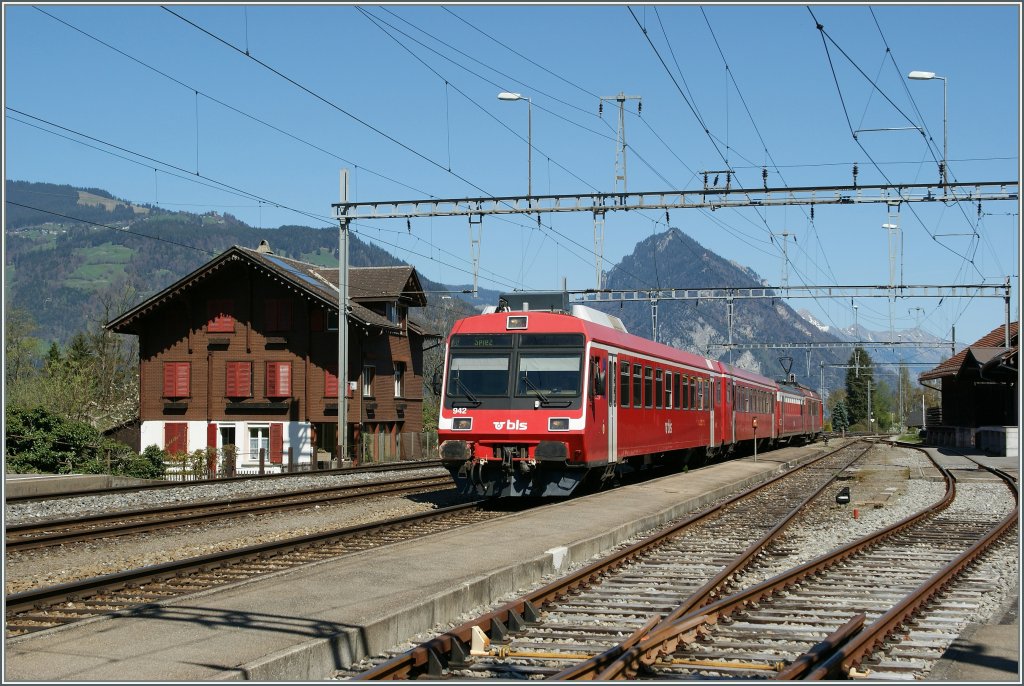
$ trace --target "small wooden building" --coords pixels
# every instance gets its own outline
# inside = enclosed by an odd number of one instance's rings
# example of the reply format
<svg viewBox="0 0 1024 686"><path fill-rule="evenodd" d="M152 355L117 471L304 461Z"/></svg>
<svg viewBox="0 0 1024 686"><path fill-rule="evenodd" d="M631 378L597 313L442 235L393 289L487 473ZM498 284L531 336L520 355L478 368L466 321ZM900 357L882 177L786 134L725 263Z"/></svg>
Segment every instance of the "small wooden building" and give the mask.
<svg viewBox="0 0 1024 686"><path fill-rule="evenodd" d="M1003 324L933 369L920 375L919 382L940 381L941 414L929 414L926 428L927 444L939 446L976 448L989 453L1010 456L1018 456L1018 406L1019 400L1018 321L1009 325L1009 346L1006 345L1006 328Z"/></svg>
<svg viewBox="0 0 1024 686"><path fill-rule="evenodd" d="M232 446L240 469L258 466L261 452L267 471L338 465L338 270L276 256L264 240L257 250L235 246L107 324L113 332L139 336L140 446L155 445L175 453ZM438 337L411 319L409 310L427 303L414 267L350 268L348 388L347 423L350 451L346 459L404 459L422 456L422 356L424 339Z"/></svg>

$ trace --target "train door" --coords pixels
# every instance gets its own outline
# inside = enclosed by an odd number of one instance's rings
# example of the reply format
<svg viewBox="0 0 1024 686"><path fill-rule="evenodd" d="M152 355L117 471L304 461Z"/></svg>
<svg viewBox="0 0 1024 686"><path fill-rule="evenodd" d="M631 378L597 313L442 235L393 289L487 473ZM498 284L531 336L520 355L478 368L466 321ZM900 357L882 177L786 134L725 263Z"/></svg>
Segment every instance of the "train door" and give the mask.
<svg viewBox="0 0 1024 686"><path fill-rule="evenodd" d="M608 456L609 463L618 461L617 440L617 426L618 388L618 372L617 355L610 353L608 357L606 379L608 411L607 420Z"/></svg>
<svg viewBox="0 0 1024 686"><path fill-rule="evenodd" d="M715 417L721 410L721 404L717 395L715 379L711 376L708 380L708 387L710 395L708 405L709 413L710 441L709 445L714 448L717 444L715 432Z"/></svg>
<svg viewBox="0 0 1024 686"><path fill-rule="evenodd" d="M736 403L737 405L735 382L730 380L726 382L727 384L727 410L729 414L730 437L729 438L731 443L736 443Z"/></svg>

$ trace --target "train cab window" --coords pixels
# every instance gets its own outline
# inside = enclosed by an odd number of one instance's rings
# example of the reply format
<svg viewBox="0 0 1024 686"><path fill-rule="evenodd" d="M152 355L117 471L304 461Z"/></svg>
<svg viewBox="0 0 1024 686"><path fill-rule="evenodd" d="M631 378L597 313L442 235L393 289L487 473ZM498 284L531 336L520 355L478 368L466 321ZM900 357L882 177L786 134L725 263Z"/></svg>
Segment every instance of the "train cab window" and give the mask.
<svg viewBox="0 0 1024 686"><path fill-rule="evenodd" d="M664 375L663 370L657 369L655 373L655 391L654 395L655 407L659 409L663 407L664 387Z"/></svg>
<svg viewBox="0 0 1024 686"><path fill-rule="evenodd" d="M620 361L620 377L619 392L620 396L619 403L621 407L629 407L629 401L630 373L629 374L630 363L627 361Z"/></svg>
<svg viewBox="0 0 1024 686"><path fill-rule="evenodd" d="M649 408L653 407L653 390L652 386L653 382L653 369L647 365L644 369L644 383L643 387L644 401L644 407Z"/></svg>
<svg viewBox="0 0 1024 686"><path fill-rule="evenodd" d="M642 407L642 366L638 364L633 364L633 386L632 390L633 396L633 407L638 408Z"/></svg>
<svg viewBox="0 0 1024 686"><path fill-rule="evenodd" d="M681 375L677 372L673 378L673 383L674 409L680 409L681 405L680 389Z"/></svg>
<svg viewBox="0 0 1024 686"><path fill-rule="evenodd" d="M543 404L545 398L557 398L578 396L580 389L582 356L578 354L523 353L519 355L516 385L516 396L521 397L537 396Z"/></svg>
<svg viewBox="0 0 1024 686"><path fill-rule="evenodd" d="M673 373L670 371L665 371L665 409L672 409L673 405Z"/></svg>

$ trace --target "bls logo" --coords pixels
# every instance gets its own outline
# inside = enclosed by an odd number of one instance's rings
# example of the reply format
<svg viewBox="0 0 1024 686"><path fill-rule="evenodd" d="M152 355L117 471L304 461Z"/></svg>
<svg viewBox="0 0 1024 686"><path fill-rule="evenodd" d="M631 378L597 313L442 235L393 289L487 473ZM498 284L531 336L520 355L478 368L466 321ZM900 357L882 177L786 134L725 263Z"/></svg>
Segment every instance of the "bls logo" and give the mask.
<svg viewBox="0 0 1024 686"><path fill-rule="evenodd" d="M516 420L506 420L508 421L496 422L492 422L496 430L500 431L507 427L508 430L513 430L523 431L527 430L527 423Z"/></svg>

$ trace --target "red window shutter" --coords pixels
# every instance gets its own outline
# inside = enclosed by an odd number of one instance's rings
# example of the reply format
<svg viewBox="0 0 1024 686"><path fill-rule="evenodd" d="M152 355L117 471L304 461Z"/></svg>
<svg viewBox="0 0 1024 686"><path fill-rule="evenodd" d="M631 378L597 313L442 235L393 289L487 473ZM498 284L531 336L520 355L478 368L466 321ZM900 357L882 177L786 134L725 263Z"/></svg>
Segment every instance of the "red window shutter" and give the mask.
<svg viewBox="0 0 1024 686"><path fill-rule="evenodd" d="M218 431L216 423L209 423L207 427L207 447L212 448L216 448L217 444Z"/></svg>
<svg viewBox="0 0 1024 686"><path fill-rule="evenodd" d="M266 301L266 326L268 331L287 331L291 329L291 300L287 299L270 299Z"/></svg>
<svg viewBox="0 0 1024 686"><path fill-rule="evenodd" d="M270 423L269 437L270 461L273 464L281 464L283 460L283 424L279 423Z"/></svg>
<svg viewBox="0 0 1024 686"><path fill-rule="evenodd" d="M163 368L163 397L171 398L175 396L175 382L176 378L174 364L172 363L164 363Z"/></svg>
<svg viewBox="0 0 1024 686"><path fill-rule="evenodd" d="M247 362L228 362L226 365L226 377L225 396L230 398L247 397L251 397L251 363Z"/></svg>
<svg viewBox="0 0 1024 686"><path fill-rule="evenodd" d="M177 363L175 383L176 397L190 397L190 363L187 362Z"/></svg>
<svg viewBox="0 0 1024 686"><path fill-rule="evenodd" d="M166 362L163 366L163 397L170 398L182 398L189 397L190 393L190 363L186 362Z"/></svg>
<svg viewBox="0 0 1024 686"><path fill-rule="evenodd" d="M234 333L234 328L235 320L231 313L233 309L233 302L230 300L212 300L208 302L208 322L207 331L213 333Z"/></svg>
<svg viewBox="0 0 1024 686"><path fill-rule="evenodd" d="M169 422L164 425L164 450L169 453L182 453L187 452L187 423Z"/></svg>
<svg viewBox="0 0 1024 686"><path fill-rule="evenodd" d="M333 373L329 370L325 370L325 386L324 397L331 398L338 398L338 377L336 373Z"/></svg>
<svg viewBox="0 0 1024 686"><path fill-rule="evenodd" d="M289 362L268 362L266 369L266 393L267 397L289 397L291 394L291 366Z"/></svg>

